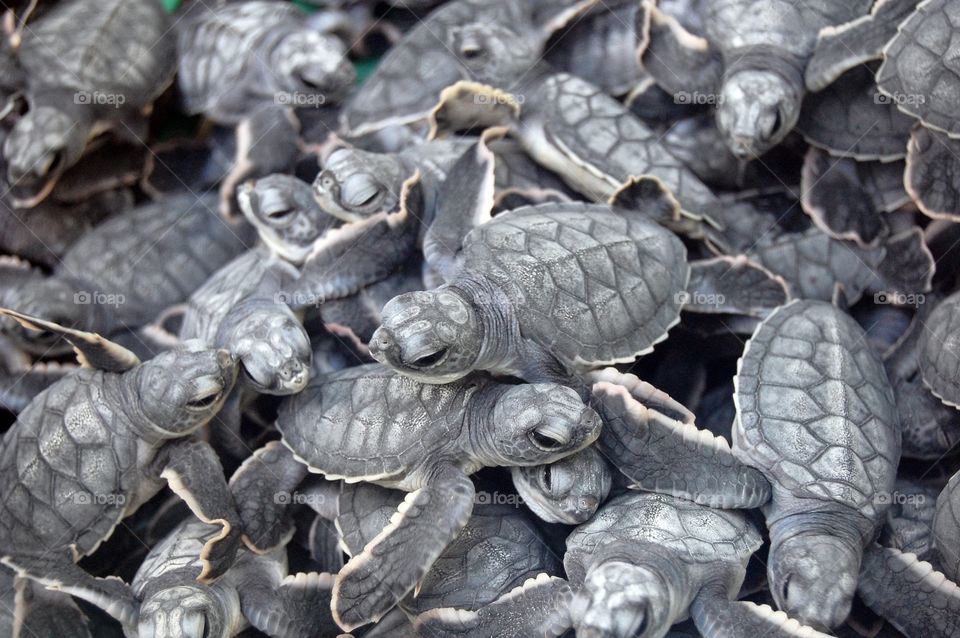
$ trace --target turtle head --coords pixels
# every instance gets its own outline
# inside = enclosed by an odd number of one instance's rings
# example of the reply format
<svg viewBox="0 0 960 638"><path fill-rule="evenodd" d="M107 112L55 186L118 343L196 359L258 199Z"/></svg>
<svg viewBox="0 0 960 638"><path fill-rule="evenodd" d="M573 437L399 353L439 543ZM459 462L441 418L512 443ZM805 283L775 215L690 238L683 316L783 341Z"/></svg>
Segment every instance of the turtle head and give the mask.
<svg viewBox="0 0 960 638"><path fill-rule="evenodd" d="M290 312L278 312L273 308L253 311L237 326L230 341L234 354L239 357L246 381L259 393L277 395L288 395L301 392L309 380L312 363L312 351L309 338L301 323Z"/></svg>
<svg viewBox="0 0 960 638"><path fill-rule="evenodd" d="M572 613L577 636L591 638L638 638L664 635L673 621L670 612L672 591L659 575L647 568L621 560L611 560L597 564L588 571L586 578L572 605Z"/></svg>
<svg viewBox="0 0 960 638"><path fill-rule="evenodd" d="M842 623L849 614L860 571L862 552L843 540L825 533L799 533L771 546L768 568L768 576L773 597L780 609L803 623L827 632Z"/></svg>
<svg viewBox="0 0 960 638"><path fill-rule="evenodd" d="M382 323L370 340L369 349L375 359L405 375L426 383L447 383L463 377L471 371L481 352L483 330L477 310L459 293L448 287L430 291L420 291L402 294L389 301L382 310Z"/></svg>
<svg viewBox="0 0 960 638"><path fill-rule="evenodd" d="M76 163L85 148L89 131L79 120L63 110L47 106L37 106L17 122L4 142L3 153L7 166L7 180L13 189L33 206L48 194L64 170Z"/></svg>
<svg viewBox="0 0 960 638"><path fill-rule="evenodd" d="M198 340L188 340L175 349L164 352L140 365L137 371L135 392L142 412L155 434L164 439L182 437L190 434L205 424L220 410L236 379L238 367L236 359L225 350L215 350L207 347Z"/></svg>
<svg viewBox="0 0 960 638"><path fill-rule="evenodd" d="M257 230L263 242L284 259L297 264L303 263L309 254L316 239L332 226L335 220L318 207L308 186L294 176L282 174L274 174L243 185L238 192L237 199L244 216Z"/></svg>
<svg viewBox="0 0 960 638"><path fill-rule="evenodd" d="M330 154L313 184L314 197L325 212L347 222L361 221L380 212L392 212L398 209L402 187L406 172L400 159L393 155L367 152L351 148L341 148Z"/></svg>
<svg viewBox="0 0 960 638"><path fill-rule="evenodd" d="M746 69L728 77L723 86L717 112L717 125L731 151L740 159L751 159L764 153L777 144L795 127L800 111L801 93L780 75L771 71L755 69Z"/></svg>
<svg viewBox="0 0 960 638"><path fill-rule="evenodd" d="M528 42L529 40L503 24L474 22L462 26L454 27L449 34L449 50L455 54L459 62L468 72L473 80L498 86L508 81L521 78L537 65L538 57L537 50Z"/></svg>
<svg viewBox="0 0 960 638"><path fill-rule="evenodd" d="M140 609L138 625L138 637L143 638L225 638L233 634L224 602L207 587L200 585L182 585L159 590L144 600Z"/></svg>
<svg viewBox="0 0 960 638"><path fill-rule="evenodd" d="M90 292L76 291L75 287L59 278L51 277L27 285L17 286L3 292L0 298L4 307L12 308L22 313L45 319L65 327L86 330L97 324L102 312L108 312L110 308L96 303ZM61 336L51 332L28 329L11 320L5 318L0 322L3 332L12 338L23 348L31 353L50 356L70 352L70 346Z"/></svg>
<svg viewBox="0 0 960 638"><path fill-rule="evenodd" d="M600 432L601 420L596 411L586 405L575 390L555 383L511 385L497 400L490 416L492 421L486 429L490 432L489 442L493 447L494 462L506 466L529 466L555 462L582 449L596 440Z"/></svg>
<svg viewBox="0 0 960 638"><path fill-rule="evenodd" d="M594 447L587 447L581 451L550 464L528 467L512 467L513 482L518 492L530 509L540 518L548 522L578 525L593 516L600 504L606 500L612 485L612 478L608 464Z"/></svg>
<svg viewBox="0 0 960 638"><path fill-rule="evenodd" d="M274 74L283 79L283 89L316 97L315 103L288 101L289 106L319 106L340 101L346 94L356 78L355 71L347 56L344 45L338 38L311 30L297 30L282 39L272 52L271 59Z"/></svg>

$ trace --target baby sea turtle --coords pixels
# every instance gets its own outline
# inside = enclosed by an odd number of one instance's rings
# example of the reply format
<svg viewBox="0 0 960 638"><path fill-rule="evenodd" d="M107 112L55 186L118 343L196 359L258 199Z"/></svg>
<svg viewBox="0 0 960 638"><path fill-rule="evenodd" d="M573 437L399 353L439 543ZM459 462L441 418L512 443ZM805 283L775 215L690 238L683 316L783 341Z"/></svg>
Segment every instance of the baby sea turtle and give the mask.
<svg viewBox="0 0 960 638"><path fill-rule="evenodd" d="M807 623L828 629L842 623L849 613L864 547L871 541L890 502L878 496L891 494L900 456L899 422L892 389L878 356L870 346L862 329L846 314L826 302L796 300L776 310L756 329L739 362L735 379L737 414L733 435L734 456L764 473L773 487L772 499L764 508L771 539L768 573L772 595L781 609Z"/></svg>
<svg viewBox="0 0 960 638"><path fill-rule="evenodd" d="M123 328L137 328L150 322L168 307L185 301L188 294L198 288L216 271L242 252L253 236L247 227L226 222L216 214L212 197L197 198L189 193L140 206L124 214L105 221L74 243L62 258L50 277L35 285L21 288L5 298L5 304L33 315L47 317L64 326L111 335ZM55 343L58 336L26 330L14 335L29 349L46 354Z"/></svg>
<svg viewBox="0 0 960 638"><path fill-rule="evenodd" d="M220 532L215 526L187 519L151 550L138 570L131 584L134 595L141 601L136 634L139 638L158 638L162 636L202 636L206 638L232 638L250 624L270 636L281 638L332 638L337 635L329 610L329 591L333 584L333 575L314 572L288 574L286 547L281 546L261 555L242 549L233 567L211 584L198 583L197 577L203 570L201 556L205 545Z"/></svg>
<svg viewBox="0 0 960 638"><path fill-rule="evenodd" d="M198 518L221 528L202 548L200 580L207 581L223 573L232 564L241 536L240 523L217 456L208 445L191 436L219 411L236 378L237 363L228 353L205 348L192 341L142 364L131 352L95 334L73 330L5 309L2 313L32 328L61 334L73 344L84 368L62 379L36 397L20 414L0 446L0 468L3 510L0 525L0 561L22 575L98 605L127 626L136 621L137 604L128 588L120 580L94 578L74 563L93 552L125 517L131 514L162 488L164 480L190 507Z"/></svg>
<svg viewBox="0 0 960 638"><path fill-rule="evenodd" d="M233 484L239 502L257 505L241 511L252 544L261 548L275 545L281 513L267 506L276 490L292 491L309 471L350 482L364 481L410 492L388 525L341 569L333 593L334 617L346 631L380 618L414 588L467 522L473 508L475 489L468 475L486 466L538 465L560 459L589 445L600 433L600 418L573 390L556 384L505 385L479 375L444 385L422 384L376 364L359 366L314 379L303 392L284 400L276 424L289 451L276 446L256 460L270 470L262 480L246 479L246 485ZM354 424L363 423L363 433Z"/></svg>
<svg viewBox="0 0 960 638"><path fill-rule="evenodd" d="M944 573L955 582L960 581L960 542L958 542L960 527L960 473L953 475L937 499L937 508L933 523L933 536L939 563Z"/></svg>
<svg viewBox="0 0 960 638"><path fill-rule="evenodd" d="M641 45L641 63L669 93L703 98L717 105L717 124L733 153L739 157L750 158L762 154L780 142L796 124L808 82L805 78L808 63L816 50L819 37L867 15L873 4L873 0L858 0L841 4L821 1L799 7L788 0L761 2L754 0L707 0L704 4L704 37L691 34L677 20L658 9L652 2L645 1L648 40Z"/></svg>
<svg viewBox="0 0 960 638"><path fill-rule="evenodd" d="M60 3L26 29L17 57L26 74L29 112L17 122L4 143L4 155L9 183L16 186L17 206L33 206L47 196L61 173L78 161L91 135L110 126L122 136L137 139L145 133L142 113L173 79L176 57L170 17L152 0L69 0Z"/></svg>
<svg viewBox="0 0 960 638"><path fill-rule="evenodd" d="M535 466L521 466L510 468L514 486L526 506L543 521L577 525L589 519L606 500L614 484L614 474L609 463L595 446L590 446L576 453L552 463Z"/></svg>
<svg viewBox="0 0 960 638"><path fill-rule="evenodd" d="M684 246L674 234L643 216L607 206L571 202L543 204L509 211L474 229L464 239L459 269L451 281L437 289L400 295L383 307L383 323L369 343L372 356L410 377L429 383L443 383L463 377L474 369L531 379L554 378L617 362L627 362L650 350L679 319L680 293L685 289L689 273ZM640 180L624 191L631 208L642 211L676 210L676 202L655 179Z"/></svg>
<svg viewBox="0 0 960 638"><path fill-rule="evenodd" d="M481 636L483 629L477 623L482 619L506 623L500 635L533 635L531 629L551 618L553 627L575 626L577 635L616 638L664 636L672 625L690 615L700 633L709 638L758 636L824 636L771 609L748 602L733 602L743 581L750 556L763 544L758 530L743 514L733 511L715 510L684 500L657 494L626 494L610 500L591 520L575 529L568 538L564 566L574 592L572 599L554 582L544 580L528 585L527 598L543 590L536 607L508 595L484 609L473 613L443 608L425 613L417 621L429 630L450 631L450 635Z"/></svg>
<svg viewBox="0 0 960 638"><path fill-rule="evenodd" d="M960 367L960 344L955 327L960 320L960 293L954 293L939 303L930 315L920 334L918 361L924 384L945 404L955 408L960 407L960 377L957 372Z"/></svg>

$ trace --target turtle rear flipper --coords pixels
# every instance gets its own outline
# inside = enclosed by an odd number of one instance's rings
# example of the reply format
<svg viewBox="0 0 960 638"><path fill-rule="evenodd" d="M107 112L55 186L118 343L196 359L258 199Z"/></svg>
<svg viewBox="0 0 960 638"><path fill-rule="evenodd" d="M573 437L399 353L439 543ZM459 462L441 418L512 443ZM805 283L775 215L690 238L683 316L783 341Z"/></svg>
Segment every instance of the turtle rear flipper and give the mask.
<svg viewBox="0 0 960 638"><path fill-rule="evenodd" d="M619 375L616 381L602 380L593 384L593 396L604 423L598 443L599 449L624 474L635 482L634 488L671 495L713 507L726 508L753 508L764 504L770 497L771 486L760 472L743 464L735 458L726 440L699 429L690 421L682 422L644 404L645 395L633 391L643 385L634 375Z"/></svg>
<svg viewBox="0 0 960 638"><path fill-rule="evenodd" d="M459 131L512 125L519 118L521 110L520 103L512 94L485 84L471 81L462 80L444 89L430 115L430 137L435 138Z"/></svg>
<svg viewBox="0 0 960 638"><path fill-rule="evenodd" d="M23 314L10 309L0 308L0 314L16 321L28 329L56 334L67 340L73 347L81 365L111 372L125 372L140 363L139 358L132 352L98 334L65 327L53 322Z"/></svg>
<svg viewBox="0 0 960 638"><path fill-rule="evenodd" d="M694 600L691 606L691 615L697 628L705 638L829 638L827 634L822 633L802 624L781 611L775 611L767 605L759 605L747 601L736 602L730 601L727 597L708 589L701 592Z"/></svg>
<svg viewBox="0 0 960 638"><path fill-rule="evenodd" d="M25 638L30 637L56 636L60 638L92 638L86 617L69 595L47 589L27 579L21 578L15 582L16 597L15 623L12 636Z"/></svg>
<svg viewBox="0 0 960 638"><path fill-rule="evenodd" d="M865 551L857 590L866 605L887 619L893 626L908 636L948 637L960 634L960 587L932 567L929 563L920 560L914 555L874 544Z"/></svg>
<svg viewBox="0 0 960 638"><path fill-rule="evenodd" d="M897 32L897 28L916 8L917 0L878 0L869 14L847 23L823 28L820 32L813 55L806 67L805 82L809 91L820 91L833 82L849 69L880 57L884 47Z"/></svg>
<svg viewBox="0 0 960 638"><path fill-rule="evenodd" d="M424 216L424 199L419 169L404 182L401 189L399 211L394 213L384 212L377 213L361 221L348 224L326 232L315 243L301 270L301 274L290 295L292 308L315 305L325 300L342 298L357 292L365 286L378 282L400 269L414 251L421 220Z"/></svg>
<svg viewBox="0 0 960 638"><path fill-rule="evenodd" d="M290 501L290 495L308 474L306 466L296 461L291 452L277 440L267 444L252 455L235 471L229 482L229 488L237 504L244 531L244 541L254 552L261 553L281 545L289 524L286 520L286 508Z"/></svg>
<svg viewBox="0 0 960 638"><path fill-rule="evenodd" d="M691 276L682 310L690 312L735 314L763 318L777 307L788 302L790 298L786 283L783 278L772 273L754 260L744 255L724 256L691 262Z"/></svg>
<svg viewBox="0 0 960 638"><path fill-rule="evenodd" d="M438 196L436 214L423 239L423 254L430 267L440 273L446 282L452 281L458 268L457 257L465 236L474 228L490 220L495 201L495 171L496 159L489 147L489 142L502 138L507 132L504 127L488 128L478 141L468 149L452 167L445 180Z"/></svg>
<svg viewBox="0 0 960 638"><path fill-rule="evenodd" d="M673 93L676 101L682 104L681 98L684 94L689 102L692 93L711 95L716 93L723 75L723 63L719 52L712 49L708 41L687 31L676 19L660 10L653 0L644 0L636 18L638 22L637 32L646 34L645 42L641 42L638 52L639 62L667 92Z"/></svg>
<svg viewBox="0 0 960 638"><path fill-rule="evenodd" d="M245 616L255 628L267 634L279 638L305 638L309 636L331 636L336 635L331 614L329 599L335 576L330 574L313 572L302 573L288 575L278 584L264 580L255 584L238 588L241 608Z"/></svg>
<svg viewBox="0 0 960 638"><path fill-rule="evenodd" d="M573 592L568 582L561 578L550 576L544 573L527 581L499 598L494 602L476 611L448 608L439 608L422 613L413 622L421 635L461 636L467 638L482 638L493 635L503 638L524 638L530 636L559 636L572 626L567 611L573 600Z"/></svg>
<svg viewBox="0 0 960 638"><path fill-rule="evenodd" d="M332 604L336 623L347 631L379 619L417 586L446 547L467 523L473 508L475 489L469 477L452 465L433 472L430 483L408 495L391 519L391 523L366 546L362 552L354 556L339 573L333 592Z"/></svg>
<svg viewBox="0 0 960 638"><path fill-rule="evenodd" d="M91 575L75 564L66 556L53 554L37 555L18 554L2 556L0 562L15 571L18 575L32 580L50 589L64 593L86 601L100 608L125 626L135 626L139 610L139 603L129 586L117 577L98 578Z"/></svg>
<svg viewBox="0 0 960 638"><path fill-rule="evenodd" d="M960 141L918 125L913 129L907 148L906 172L904 180L908 192L913 200L924 214L935 219L947 219L954 222L960 221L960 161L957 156L960 151Z"/></svg>

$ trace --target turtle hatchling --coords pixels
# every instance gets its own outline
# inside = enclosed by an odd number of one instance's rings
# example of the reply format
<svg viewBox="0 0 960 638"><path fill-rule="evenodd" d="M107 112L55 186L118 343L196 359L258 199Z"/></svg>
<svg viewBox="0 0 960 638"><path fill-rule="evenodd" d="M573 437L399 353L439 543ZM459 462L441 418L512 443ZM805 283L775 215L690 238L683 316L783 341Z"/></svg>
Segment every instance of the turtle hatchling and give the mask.
<svg viewBox="0 0 960 638"><path fill-rule="evenodd" d="M265 549L277 543L281 513L268 506L277 490L292 492L309 471L350 482L364 481L410 492L386 527L340 570L333 592L334 618L346 631L379 619L413 589L467 522L474 506L475 488L469 476L484 466L542 465L576 452L593 442L600 433L601 419L572 389L554 384L508 385L478 375L443 385L420 383L377 364L367 364L313 379L302 393L285 399L276 422L287 450L278 447L260 461L266 471L251 474L244 485L232 485L238 501L258 505L241 510L252 545Z"/></svg>

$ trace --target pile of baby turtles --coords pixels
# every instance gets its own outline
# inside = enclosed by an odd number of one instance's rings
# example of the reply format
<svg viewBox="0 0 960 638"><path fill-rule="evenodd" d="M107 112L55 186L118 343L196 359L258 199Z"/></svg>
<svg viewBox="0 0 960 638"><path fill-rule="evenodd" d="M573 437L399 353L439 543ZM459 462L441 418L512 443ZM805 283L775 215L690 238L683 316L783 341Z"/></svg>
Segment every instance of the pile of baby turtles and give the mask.
<svg viewBox="0 0 960 638"><path fill-rule="evenodd" d="M0 638L459 637L960 638L960 0L17 0L4 4L0 45L0 602Z"/></svg>

